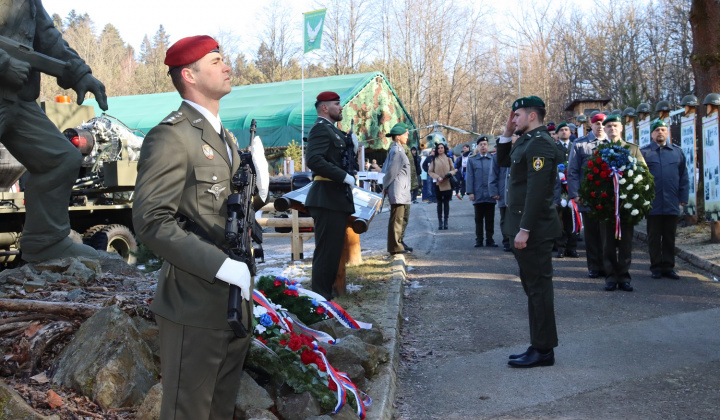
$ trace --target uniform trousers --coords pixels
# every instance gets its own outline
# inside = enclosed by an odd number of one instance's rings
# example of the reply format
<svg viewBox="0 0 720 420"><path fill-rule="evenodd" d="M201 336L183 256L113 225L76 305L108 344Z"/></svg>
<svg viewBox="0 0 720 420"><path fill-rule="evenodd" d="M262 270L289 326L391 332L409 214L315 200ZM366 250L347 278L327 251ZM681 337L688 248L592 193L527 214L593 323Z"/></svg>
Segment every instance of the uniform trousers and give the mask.
<svg viewBox="0 0 720 420"><path fill-rule="evenodd" d="M495 203L475 203L474 206L475 228L476 240L478 242L483 242L484 235L483 234L483 225L484 227L484 231L487 242L493 242L494 230Z"/></svg>
<svg viewBox="0 0 720 420"><path fill-rule="evenodd" d="M601 226L599 222L591 217L589 212L583 210L582 215L585 245L586 249L587 265L589 271L604 271L603 252L603 247L601 230Z"/></svg>
<svg viewBox="0 0 720 420"><path fill-rule="evenodd" d="M403 242L406 229L408 225L409 221L410 209L411 205L409 204L404 204L405 210L404 209L402 228L402 232L400 238L401 242Z"/></svg>
<svg viewBox="0 0 720 420"><path fill-rule="evenodd" d="M507 207L505 206L501 206L503 207L499 207L500 217L500 224L501 230L500 230L502 233L502 229L505 219L505 215ZM504 246L505 245L509 246L510 242L510 238L508 236L504 235L503 236L502 242Z"/></svg>
<svg viewBox="0 0 720 420"><path fill-rule="evenodd" d="M315 249L313 254L312 275L312 290L329 300L333 299L333 287L337 274L344 246L345 235L348 217L351 213L327 209L322 207L307 207L314 221L315 241Z"/></svg>
<svg viewBox="0 0 720 420"><path fill-rule="evenodd" d="M47 247L67 239L70 232L68 209L71 189L77 178L82 157L79 151L60 133L58 129L48 118L36 102L18 101L13 103L0 98L0 140L7 149L30 173L25 185L26 217L20 244L25 254L39 253Z"/></svg>
<svg viewBox="0 0 720 420"><path fill-rule="evenodd" d="M541 350L549 350L558 346L558 340L554 309L554 295L552 279L553 272L552 257L553 238L535 240L529 240L525 249L515 249L514 240L510 242L519 267L521 283L528 299L528 309L531 347Z"/></svg>
<svg viewBox="0 0 720 420"><path fill-rule="evenodd" d="M403 222L405 218L406 210L406 205L402 204L391 204L391 207L387 233L387 250L391 253L403 251L405 249L402 243L404 228Z"/></svg>
<svg viewBox="0 0 720 420"><path fill-rule="evenodd" d="M576 251L577 247L577 236L572 232L573 228L572 211L570 206L563 207L561 206L557 208L562 227L562 234L556 241L556 246L559 250L564 249L567 251Z"/></svg>
<svg viewBox="0 0 720 420"><path fill-rule="evenodd" d="M675 241L678 218L676 215L646 215L647 223L647 238L651 265L650 266L651 271L669 272L673 270L675 265Z"/></svg>
<svg viewBox="0 0 720 420"><path fill-rule="evenodd" d="M230 330L216 330L182 325L156 315L156 320L159 327L160 351L163 392L160 420L230 420L234 419L235 403L239 387L243 364L250 343L251 333L245 338L239 338Z"/></svg>
<svg viewBox="0 0 720 420"><path fill-rule="evenodd" d="M607 223L601 223L601 231L603 247L603 265L606 276L607 282L626 283L630 283L631 279L629 273L631 262L632 245L634 229L634 225L625 224L621 224L621 239L615 239L615 222L609 222Z"/></svg>

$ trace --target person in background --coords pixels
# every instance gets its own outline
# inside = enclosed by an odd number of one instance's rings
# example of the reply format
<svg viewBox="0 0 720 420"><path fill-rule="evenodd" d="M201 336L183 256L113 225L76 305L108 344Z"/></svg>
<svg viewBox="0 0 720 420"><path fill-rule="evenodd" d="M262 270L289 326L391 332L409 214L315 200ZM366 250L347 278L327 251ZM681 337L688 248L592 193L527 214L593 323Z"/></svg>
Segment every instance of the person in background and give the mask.
<svg viewBox="0 0 720 420"><path fill-rule="evenodd" d="M456 172L452 159L446 155L447 146L442 143L438 143L435 147L435 157L429 167L428 174L431 179L435 181L435 193L437 200L438 230L448 230L449 205L452 195L452 190L450 177L455 176Z"/></svg>
<svg viewBox="0 0 720 420"><path fill-rule="evenodd" d="M412 161L411 163L414 165L415 169L417 183L417 187L412 190L412 203L418 203L417 197L421 195L421 190L423 183L421 175L422 174L421 161L421 157L419 156L417 147L413 146L411 149Z"/></svg>
<svg viewBox="0 0 720 420"><path fill-rule="evenodd" d="M388 223L387 244L387 250L392 255L412 252L403 242L404 230L409 213L411 198L411 168L414 164L410 162L404 149L408 139L408 130L404 123L397 123L385 136L392 137L393 143L389 151L383 167L384 178L383 183L384 189L382 193L386 194L391 207L391 211Z"/></svg>
<svg viewBox="0 0 720 420"><path fill-rule="evenodd" d="M492 153L492 166L490 174L489 187L489 192L494 200L496 200L500 215L500 221L501 233L502 233L506 215L507 206L506 201L506 186L508 175L508 167L499 166L497 160L497 153ZM511 252L510 243L510 239L507 235L502 234L503 238L503 250L506 252ZM512 137L516 140L516 135Z"/></svg>
<svg viewBox="0 0 720 420"><path fill-rule="evenodd" d="M476 146L475 153L468 158L467 163L467 189L470 200L473 202L475 219L475 242L474 247L483 247L483 236L485 239L485 246L490 247L498 247L493 238L494 232L494 220L496 200L491 197L489 184L492 168L493 157L489 154L488 137L482 136L476 140Z"/></svg>
<svg viewBox="0 0 720 420"><path fill-rule="evenodd" d="M565 257L578 258L577 247L577 237L573 231L572 209L567 200L567 180L559 177L557 181L557 189L559 193L556 198L555 203L562 226L562 235L557 239L556 244L557 252L556 257L561 258ZM572 144L570 140L571 131L566 122L562 122L556 126L557 145L563 156L562 166L564 169L563 177L567 176L566 175L569 156Z"/></svg>
<svg viewBox="0 0 720 420"><path fill-rule="evenodd" d="M463 145L462 149L462 153L456 158L455 163L455 168L458 174L456 177L458 181L458 186L459 190L456 196L461 201L466 193L466 186L467 164L469 156L471 152L470 145Z"/></svg>
<svg viewBox="0 0 720 420"><path fill-rule="evenodd" d="M681 207L687 205L689 197L689 181L685 156L681 148L670 141L670 134L666 122L662 120L656 120L651 126L651 134L652 142L640 149L655 183L655 195L650 212L646 217L647 221L647 237L650 259L650 269L652 278L657 278L665 277L676 280L681 277L674 271L675 261L675 240L678 218L681 213Z"/></svg>
<svg viewBox="0 0 720 420"><path fill-rule="evenodd" d="M435 156L435 150L434 147L424 159L421 164L423 171L423 173L427 176L423 183L423 189L425 194L428 199L428 204L434 203L436 202L436 198L434 186L435 182L428 174L429 166L433 161Z"/></svg>

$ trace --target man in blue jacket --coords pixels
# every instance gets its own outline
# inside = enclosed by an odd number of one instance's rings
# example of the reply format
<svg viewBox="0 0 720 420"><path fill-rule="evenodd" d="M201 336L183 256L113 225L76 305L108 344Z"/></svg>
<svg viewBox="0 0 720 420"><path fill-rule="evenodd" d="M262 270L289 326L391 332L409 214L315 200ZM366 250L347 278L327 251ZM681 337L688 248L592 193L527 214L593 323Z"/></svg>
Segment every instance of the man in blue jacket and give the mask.
<svg viewBox="0 0 720 420"><path fill-rule="evenodd" d="M662 120L656 120L651 127L651 134L652 142L640 150L655 181L655 198L652 203L652 209L647 217L647 237L651 264L650 268L653 278L667 277L673 279L679 279L679 275L674 270L675 263L674 258L676 228L681 206L687 205L689 194L689 181L685 156L680 147L671 143L667 123Z"/></svg>
<svg viewBox="0 0 720 420"><path fill-rule="evenodd" d="M482 136L476 140L476 152L467 159L466 172L467 191L470 199L473 203L474 207L476 237L474 247L483 247L483 223L485 230L485 246L490 247L498 247L493 238L494 232L494 222L495 206L496 200L492 198L489 189L489 181L493 160L488 151L488 137Z"/></svg>

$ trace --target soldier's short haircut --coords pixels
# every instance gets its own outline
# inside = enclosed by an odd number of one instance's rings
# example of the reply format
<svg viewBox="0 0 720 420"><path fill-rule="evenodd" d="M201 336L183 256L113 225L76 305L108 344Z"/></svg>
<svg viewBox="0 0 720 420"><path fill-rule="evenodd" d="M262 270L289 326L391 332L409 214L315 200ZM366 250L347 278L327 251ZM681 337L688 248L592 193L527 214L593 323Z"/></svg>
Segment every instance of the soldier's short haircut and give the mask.
<svg viewBox="0 0 720 420"><path fill-rule="evenodd" d="M542 107L525 107L526 111L528 114L533 112L537 115L539 123L543 123L546 115L546 108Z"/></svg>
<svg viewBox="0 0 720 420"><path fill-rule="evenodd" d="M182 69L189 68L194 71L197 71L197 61L187 65L176 67L171 68L168 72L171 78L173 85L181 96L182 97L186 91L186 87L183 80L182 75Z"/></svg>

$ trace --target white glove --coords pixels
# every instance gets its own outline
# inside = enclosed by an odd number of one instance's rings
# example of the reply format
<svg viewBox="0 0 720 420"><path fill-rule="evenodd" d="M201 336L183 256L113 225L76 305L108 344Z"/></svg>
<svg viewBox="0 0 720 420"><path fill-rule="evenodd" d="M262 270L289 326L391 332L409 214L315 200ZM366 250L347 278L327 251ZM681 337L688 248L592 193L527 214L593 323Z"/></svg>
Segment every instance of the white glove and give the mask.
<svg viewBox="0 0 720 420"><path fill-rule="evenodd" d="M249 149L251 154L256 172L256 183L260 197L263 202L266 201L269 190L269 167L266 159L262 142L259 136L255 136L251 141Z"/></svg>
<svg viewBox="0 0 720 420"><path fill-rule="evenodd" d="M346 184L347 184L352 187L355 185L355 178L349 174L347 174L343 182Z"/></svg>
<svg viewBox="0 0 720 420"><path fill-rule="evenodd" d="M224 262L215 276L216 278L232 285L238 286L241 290L241 294L244 300L250 300L250 294L251 276L248 268L245 263L227 258Z"/></svg>
<svg viewBox="0 0 720 420"><path fill-rule="evenodd" d="M562 198L564 199L561 199L561 203L560 203L562 207L567 207L568 203L566 199Z"/></svg>

